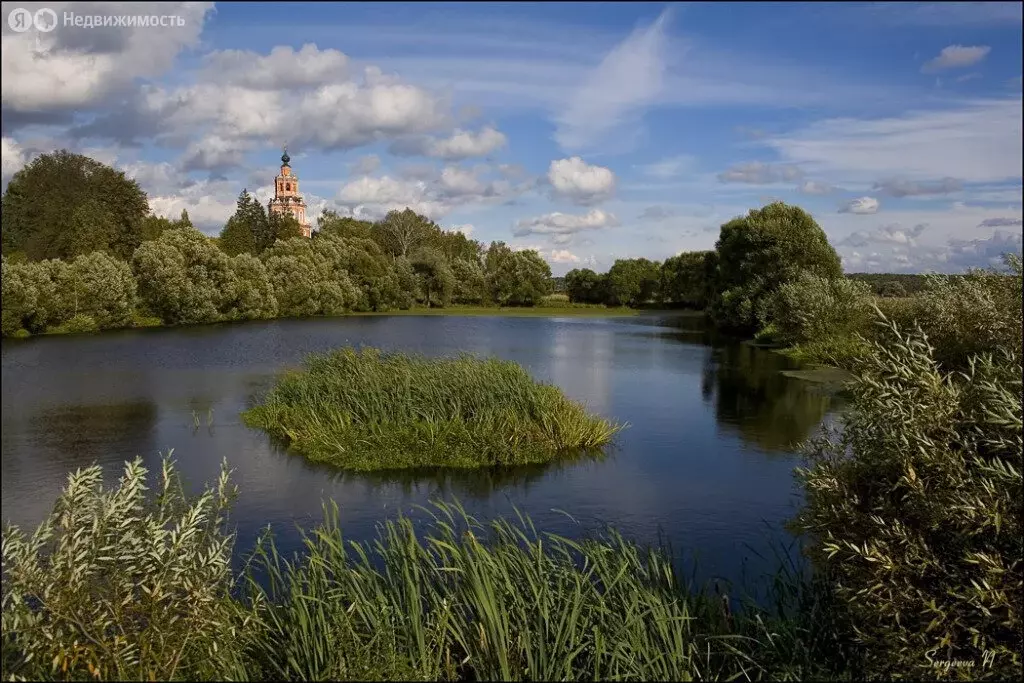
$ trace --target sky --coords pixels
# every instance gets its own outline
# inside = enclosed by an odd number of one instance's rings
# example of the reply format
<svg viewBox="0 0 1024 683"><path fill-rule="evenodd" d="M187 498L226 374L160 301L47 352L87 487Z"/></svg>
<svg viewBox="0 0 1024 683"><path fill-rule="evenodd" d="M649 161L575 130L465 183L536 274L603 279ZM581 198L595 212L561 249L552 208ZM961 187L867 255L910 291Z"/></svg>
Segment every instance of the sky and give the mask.
<svg viewBox="0 0 1024 683"><path fill-rule="evenodd" d="M175 217L185 208L198 228L217 235L243 187L267 202L285 143L312 217L327 209L370 220L407 206L472 238L539 250L557 276L574 267L605 271L617 258L663 259L682 251L712 249L722 223L774 200L797 204L815 216L851 272L949 272L998 264L1001 253L1022 250L1022 19L1020 2L864 3L312 3L292 2L28 3L2 3L2 184L38 154L66 148L121 168L146 190L154 213ZM52 31L14 31L8 19L14 9L52 8L60 19ZM155 26L124 26L115 18L136 15L178 17ZM76 26L68 14L115 17L110 26Z"/></svg>

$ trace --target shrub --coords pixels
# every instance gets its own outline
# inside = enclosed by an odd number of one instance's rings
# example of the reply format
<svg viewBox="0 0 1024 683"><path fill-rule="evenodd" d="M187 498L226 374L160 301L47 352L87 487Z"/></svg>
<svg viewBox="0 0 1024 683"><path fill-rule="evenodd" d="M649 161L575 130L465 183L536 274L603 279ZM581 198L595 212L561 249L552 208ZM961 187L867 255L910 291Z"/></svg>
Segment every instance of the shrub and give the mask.
<svg viewBox="0 0 1024 683"><path fill-rule="evenodd" d="M464 357L456 359L430 359L400 355L384 355L373 349L343 349L332 353L307 357L303 372L285 374L260 405L243 414L246 422L288 442L297 451L315 461L327 462L353 470L397 469L421 466L471 467L542 462L605 445L621 427L587 414L582 406L566 398L556 387L534 382L520 366L512 362Z"/></svg>
<svg viewBox="0 0 1024 683"><path fill-rule="evenodd" d="M57 282L58 295L63 301L63 308L74 316L83 315L92 319L98 329L120 328L130 324L136 301L136 281L128 264L101 252L76 257L62 272Z"/></svg>
<svg viewBox="0 0 1024 683"><path fill-rule="evenodd" d="M824 278L804 270L795 280L783 283L763 300L758 316L763 326L772 325L774 329L773 338L782 344L791 345L799 344L828 337L849 335L859 331L867 331L871 310L870 290L865 284L843 278Z"/></svg>
<svg viewBox="0 0 1024 683"><path fill-rule="evenodd" d="M47 329L47 333L60 334L69 334L94 332L100 329L95 319L90 316L83 314L76 314L69 319L58 325Z"/></svg>
<svg viewBox="0 0 1024 683"><path fill-rule="evenodd" d="M712 270L711 282L714 289L709 311L719 326L753 332L757 327L757 315L763 300L782 284L796 280L804 270L826 279L842 277L840 259L823 231L810 215L798 207L776 202L724 224L715 247L716 254L706 262Z"/></svg>
<svg viewBox="0 0 1024 683"><path fill-rule="evenodd" d="M244 678L233 642L240 628L246 625L229 603L231 539L224 531L226 509L233 493L225 469L217 485L193 501L187 500L172 463L165 460L159 496L147 496L146 470L139 459L127 464L117 489L103 491L101 467L94 466L72 474L52 513L30 537L10 525L3 532L3 677L36 680L160 680Z"/></svg>
<svg viewBox="0 0 1024 683"><path fill-rule="evenodd" d="M1024 596L1024 537L1021 527L1022 500L1021 357L1015 350L1001 349L971 359L964 374L943 374L922 332L905 334L889 322L884 339L875 342L852 387L855 399L842 427L811 443L808 466L798 471L806 492L806 506L797 519L796 528L811 535L813 557L835 577L834 590L850 622L850 636L863 647L867 677L937 678L942 672L928 669L928 659L983 661L992 665L953 672L963 678L1012 678L1020 673L1024 637L1020 609Z"/></svg>

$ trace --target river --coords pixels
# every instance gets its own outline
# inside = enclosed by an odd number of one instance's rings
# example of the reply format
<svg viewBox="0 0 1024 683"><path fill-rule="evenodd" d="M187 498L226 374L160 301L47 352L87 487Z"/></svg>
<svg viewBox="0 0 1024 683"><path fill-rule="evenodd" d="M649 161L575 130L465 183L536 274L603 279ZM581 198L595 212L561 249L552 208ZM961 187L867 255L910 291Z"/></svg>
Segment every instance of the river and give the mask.
<svg viewBox="0 0 1024 683"><path fill-rule="evenodd" d="M159 468L160 454L171 450L192 489L216 479L222 457L227 459L241 494L233 511L241 550L249 548L260 529L272 524L285 550L297 547L298 530L321 518L321 502L332 498L340 506L343 532L352 540L370 540L378 522L438 496L457 497L471 513L483 518L512 513L514 506L530 515L539 529L577 537L609 523L642 545L670 541L674 548L696 554L699 577L738 580L743 558L755 557L785 535L779 529L800 502L791 471L800 461L793 448L835 410L835 399L812 384L780 374L793 365L779 355L742 344L715 340L696 315L652 314L619 318L376 316L258 322L2 341L2 513L4 521L34 528L52 506L70 471L94 463L102 464L112 483L126 460L140 454L149 468ZM536 378L553 383L600 414L630 424L603 460L498 472L424 473L397 475L343 475L280 450L264 434L242 425L238 414L286 368L297 366L304 355L346 345L367 346L432 355L452 355L465 351L518 361Z"/></svg>

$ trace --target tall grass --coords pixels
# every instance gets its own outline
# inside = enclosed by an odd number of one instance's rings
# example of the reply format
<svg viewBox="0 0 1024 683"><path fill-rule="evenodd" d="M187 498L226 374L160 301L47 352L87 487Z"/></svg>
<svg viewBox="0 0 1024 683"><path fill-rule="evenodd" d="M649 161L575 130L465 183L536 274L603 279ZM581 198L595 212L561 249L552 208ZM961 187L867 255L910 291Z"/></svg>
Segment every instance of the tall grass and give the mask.
<svg viewBox="0 0 1024 683"><path fill-rule="evenodd" d="M101 490L99 467L73 474L51 518L28 540L14 527L3 534L3 679L36 680L665 680L822 678L837 672L825 613L816 608L819 594L804 582L784 578L774 612L747 607L733 611L719 596L681 583L668 553L641 549L613 531L581 542L538 532L527 517L481 524L456 504L436 503L423 533L404 517L383 524L375 543L345 542L335 506L327 506L324 523L306 534L304 552L290 559L282 558L268 533L260 540L242 577L233 577L227 568L233 537L222 524L231 489L225 472L216 486L190 501L182 494L172 463L165 463L158 496L146 496L146 472L136 460L114 490Z"/></svg>
<svg viewBox="0 0 1024 683"><path fill-rule="evenodd" d="M538 463L599 448L609 443L621 425L589 415L583 406L565 397L556 387L535 382L523 368L513 362L464 356L450 360L382 353L374 349L345 349L306 358L303 370L285 374L261 404L242 414L247 424L264 429L313 461L324 462L354 470L398 469L429 466L468 467Z"/></svg>

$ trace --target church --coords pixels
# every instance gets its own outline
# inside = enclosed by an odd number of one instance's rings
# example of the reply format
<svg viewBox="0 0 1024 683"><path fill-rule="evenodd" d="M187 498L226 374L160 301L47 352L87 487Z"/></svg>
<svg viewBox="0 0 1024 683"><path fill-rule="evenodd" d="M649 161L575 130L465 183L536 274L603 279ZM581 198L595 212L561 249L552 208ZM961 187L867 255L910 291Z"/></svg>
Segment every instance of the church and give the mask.
<svg viewBox="0 0 1024 683"><path fill-rule="evenodd" d="M269 201L268 209L270 214L289 214L297 220L301 227L303 236L307 238L311 237L311 227L307 219L305 203L298 191L298 178L294 174L290 166L290 159L285 146L281 159L282 163L279 174L275 179L275 196Z"/></svg>

